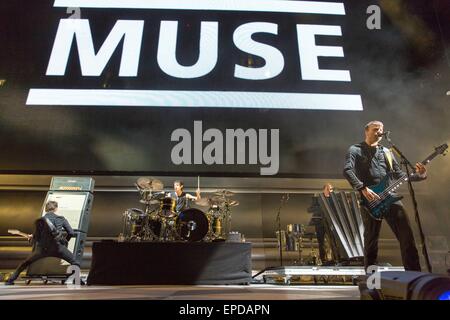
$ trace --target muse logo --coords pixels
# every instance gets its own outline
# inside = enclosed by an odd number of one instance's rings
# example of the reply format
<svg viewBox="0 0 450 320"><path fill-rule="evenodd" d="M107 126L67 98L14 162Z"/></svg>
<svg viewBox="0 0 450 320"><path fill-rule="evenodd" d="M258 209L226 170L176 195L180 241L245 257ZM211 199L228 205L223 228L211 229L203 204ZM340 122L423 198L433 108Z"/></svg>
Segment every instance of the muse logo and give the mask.
<svg viewBox="0 0 450 320"><path fill-rule="evenodd" d="M174 89L177 85L171 85L167 90L135 89L102 89L98 88L82 89L64 88L30 89L27 101L28 105L144 106L155 107L223 107L305 109L362 110L361 96L356 94L321 92L281 92L277 90L242 90L242 85L231 91L228 87L201 88L197 90ZM82 77L100 77L115 51L121 49L120 67L116 77L132 79L140 77L146 71L139 67L145 54L141 54L147 32L145 20L117 20L97 51L95 52L91 25L98 22L87 19L60 19L46 71L46 77L66 77L67 66L75 42ZM296 14L345 16L344 3L332 2L270 0L243 0L239 1L219 0L55 0L54 7L102 8L106 10L126 9L131 10L173 10L194 12L194 10L221 12L235 11L243 13L269 12L279 16ZM190 65L182 65L176 58L183 52L177 52L178 20L160 20L159 33L156 58L159 71L177 81L184 81L201 79L217 72L221 46L219 42L221 22L205 19L202 13L198 43L198 56L196 62ZM279 48L254 39L255 35L279 36L279 25L272 22L255 21L244 23L236 27L232 35L233 46L242 52L263 59L263 65L253 66L234 61L227 67L233 71L230 82L238 80L249 83L273 81L293 68L286 64L285 56ZM292 30L296 33L297 47L295 52L300 70L296 69L297 81L351 83L350 70L323 69L319 67L319 57L344 58L344 49L340 46L324 46L316 44L316 36L343 37L340 25L294 24Z"/></svg>

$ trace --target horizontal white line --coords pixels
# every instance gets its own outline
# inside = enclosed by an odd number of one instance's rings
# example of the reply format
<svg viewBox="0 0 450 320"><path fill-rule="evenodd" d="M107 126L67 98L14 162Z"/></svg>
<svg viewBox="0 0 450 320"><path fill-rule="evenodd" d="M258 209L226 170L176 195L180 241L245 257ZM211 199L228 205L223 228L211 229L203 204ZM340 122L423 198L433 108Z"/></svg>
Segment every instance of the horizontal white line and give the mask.
<svg viewBox="0 0 450 320"><path fill-rule="evenodd" d="M324 14L335 15L345 15L344 3L328 2L305 1L267 0L55 0L54 7L61 7L99 8L143 9L158 9L181 10L206 10L229 11L275 12L296 13Z"/></svg>
<svg viewBox="0 0 450 320"><path fill-rule="evenodd" d="M258 108L291 109L332 110L363 110L361 95L337 94L297 93L262 92L220 91L184 91L162 90L131 90L87 89L30 89L26 104L31 105L90 106L121 106L166 107L211 107L234 108Z"/></svg>

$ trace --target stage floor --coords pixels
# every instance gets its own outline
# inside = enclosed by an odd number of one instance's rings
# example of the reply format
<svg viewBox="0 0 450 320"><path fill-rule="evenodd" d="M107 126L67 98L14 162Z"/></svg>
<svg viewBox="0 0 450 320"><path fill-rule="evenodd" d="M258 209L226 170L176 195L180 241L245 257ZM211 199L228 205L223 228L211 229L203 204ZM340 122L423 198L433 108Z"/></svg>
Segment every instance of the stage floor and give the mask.
<svg viewBox="0 0 450 320"><path fill-rule="evenodd" d="M303 300L307 299L322 300L359 300L359 291L357 286L346 285L334 286L320 285L316 286L308 285L289 286L283 285L255 284L243 286L239 285L189 286L170 286L164 285L142 286L82 286L78 289L71 289L64 285L49 284L43 285L39 283L27 285L20 281L13 286L6 286L0 283L0 300L72 300L119 299L179 300Z"/></svg>

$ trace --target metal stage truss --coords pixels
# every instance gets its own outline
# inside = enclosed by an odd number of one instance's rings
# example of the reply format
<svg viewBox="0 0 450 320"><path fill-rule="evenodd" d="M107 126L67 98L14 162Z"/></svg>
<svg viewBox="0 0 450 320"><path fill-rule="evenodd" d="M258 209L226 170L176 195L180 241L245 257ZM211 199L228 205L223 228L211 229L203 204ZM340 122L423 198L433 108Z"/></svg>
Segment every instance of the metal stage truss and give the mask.
<svg viewBox="0 0 450 320"><path fill-rule="evenodd" d="M355 284L358 277L366 275L364 267L356 266L285 266L266 269L262 275L262 282L270 284L284 284L288 285L295 284L327 284L331 283L348 284ZM393 271L404 271L404 267L382 266L378 266L378 272Z"/></svg>

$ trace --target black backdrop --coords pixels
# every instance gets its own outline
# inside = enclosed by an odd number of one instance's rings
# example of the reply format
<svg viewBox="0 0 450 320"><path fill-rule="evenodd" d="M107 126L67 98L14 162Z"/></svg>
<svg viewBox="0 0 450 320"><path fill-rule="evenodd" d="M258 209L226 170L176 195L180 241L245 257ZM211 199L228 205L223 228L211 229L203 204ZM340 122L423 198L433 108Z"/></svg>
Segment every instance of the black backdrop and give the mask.
<svg viewBox="0 0 450 320"><path fill-rule="evenodd" d="M117 19L145 20L144 40L141 55L138 78L118 78L120 50L116 51L100 77L82 77L76 51L73 45L66 76L46 78L45 74L59 20L68 17L65 8L53 8L53 1L19 1L2 1L0 15L0 79L7 80L0 88L0 172L88 172L170 174L201 175L259 175L260 165L173 165L169 154L175 143L170 141L171 132L180 127L193 132L193 120L202 120L204 128L280 129L280 176L301 177L340 177L343 160L348 145L362 140L364 124L373 118L384 121L398 145L402 147L413 160L419 160L432 151L432 146L445 142L450 136L448 123L450 96L445 95L450 88L449 27L447 23L450 12L448 1L345 1L346 16L286 15L263 13L248 13L159 10L147 12L128 10L81 9L81 18L90 20L96 51L101 45ZM364 111L288 110L277 109L150 107L29 106L25 104L29 88L53 88L162 89L229 90L340 93L361 94ZM198 55L197 38L201 21L219 21L219 60L214 72L198 79L182 80L165 75L158 67L156 61L157 40L160 20L179 20L178 60L187 65L194 63ZM278 36L258 34L254 39L278 47L285 57L285 70L272 80L250 81L233 78L234 64L247 62L248 55L233 47L232 33L239 24L254 21L273 22L279 25ZM341 25L343 37L317 37L317 44L343 46L345 58L319 58L321 69L349 69L353 82L301 81L295 27L297 23ZM367 7L373 3L382 7L381 30L370 30L366 27ZM256 67L265 63L257 57L252 57Z"/></svg>

